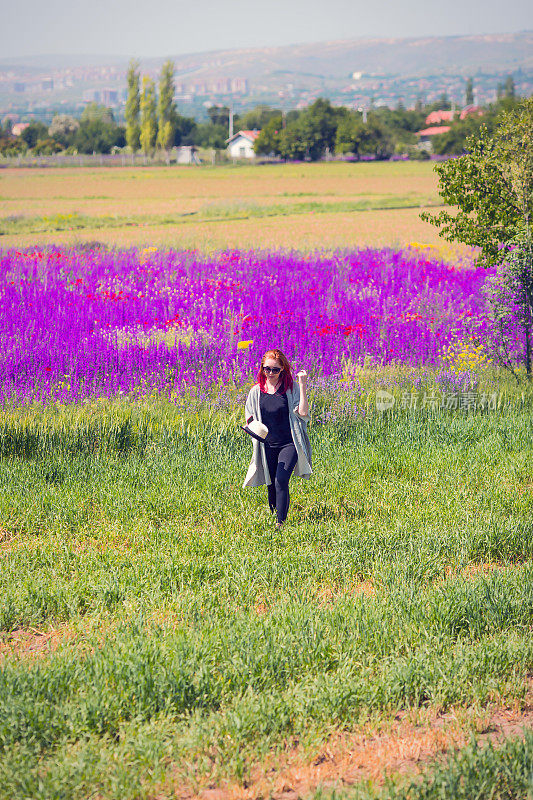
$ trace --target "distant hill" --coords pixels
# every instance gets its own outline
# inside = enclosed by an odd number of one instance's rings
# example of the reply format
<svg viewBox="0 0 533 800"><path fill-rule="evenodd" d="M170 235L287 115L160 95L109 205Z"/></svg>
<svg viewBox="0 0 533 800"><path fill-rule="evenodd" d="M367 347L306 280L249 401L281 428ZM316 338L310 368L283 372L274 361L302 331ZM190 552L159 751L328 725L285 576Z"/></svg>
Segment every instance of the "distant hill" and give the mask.
<svg viewBox="0 0 533 800"><path fill-rule="evenodd" d="M344 79L355 72L378 75L407 75L418 76L444 74L466 74L506 72L533 69L533 30L518 33L457 36L405 38L365 38L291 45L287 46L222 50L173 56L178 72L209 77L218 74L242 76L258 81L281 73L335 80ZM119 56L77 55L59 55L0 59L0 68L56 69L91 65L126 64L127 59ZM142 59L143 65L157 67L167 56L155 59Z"/></svg>
<svg viewBox="0 0 533 800"><path fill-rule="evenodd" d="M356 72L384 75L409 75L418 76L450 73L459 74L473 74L486 71L491 73L533 68L533 31L519 33L398 39L392 38L374 38L323 42L276 47L224 50L192 55L180 55L175 57L176 66L190 69L196 62L203 73L222 72L257 79L281 72L338 80Z"/></svg>

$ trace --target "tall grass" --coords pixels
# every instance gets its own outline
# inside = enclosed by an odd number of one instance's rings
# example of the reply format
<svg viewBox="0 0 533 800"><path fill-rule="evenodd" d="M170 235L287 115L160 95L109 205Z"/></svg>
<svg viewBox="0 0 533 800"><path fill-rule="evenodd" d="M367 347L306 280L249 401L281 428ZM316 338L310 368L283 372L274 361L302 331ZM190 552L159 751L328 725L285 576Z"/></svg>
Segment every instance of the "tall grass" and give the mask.
<svg viewBox="0 0 533 800"><path fill-rule="evenodd" d="M533 614L531 459L531 418L529 394L508 386L499 409L464 411L375 409L376 382L367 375L355 409L336 408L333 421L317 422L334 401L327 387L314 389L313 476L310 481L291 480L292 503L286 528L276 533L266 506L266 491L240 489L252 450L248 438L237 426L243 412L238 394L219 410L195 399L182 409L155 397L136 405L124 400L4 410L0 435L0 521L3 555L0 561L0 631L6 646L15 631L58 631L58 649L34 657L22 648L5 657L0 677L0 797L86 798L94 791L107 798L147 798L171 768L184 781L212 773L246 779L252 764L270 749L314 730L320 736L374 716L385 719L398 709L427 705L480 704L500 698L522 698L533 661L530 631ZM116 765L120 756L131 768Z"/></svg>

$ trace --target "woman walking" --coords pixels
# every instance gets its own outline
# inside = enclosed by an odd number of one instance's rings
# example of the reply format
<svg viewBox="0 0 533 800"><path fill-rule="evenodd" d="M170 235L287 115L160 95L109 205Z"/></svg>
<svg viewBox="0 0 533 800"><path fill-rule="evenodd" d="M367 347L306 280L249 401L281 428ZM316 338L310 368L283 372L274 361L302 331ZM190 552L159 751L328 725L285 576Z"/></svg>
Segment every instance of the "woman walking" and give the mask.
<svg viewBox="0 0 533 800"><path fill-rule="evenodd" d="M278 528L284 523L288 513L290 500L289 481L292 473L307 479L312 474L311 461L311 447L307 431L307 424L310 418L307 395L307 373L303 371L297 373L298 385L293 381L291 364L278 348L266 352L261 361L256 383L251 389L245 402L245 415L247 426L254 421L259 432L259 439L254 433L252 459L243 486L252 487L267 484L269 509L276 512ZM265 437L264 425L269 430Z"/></svg>

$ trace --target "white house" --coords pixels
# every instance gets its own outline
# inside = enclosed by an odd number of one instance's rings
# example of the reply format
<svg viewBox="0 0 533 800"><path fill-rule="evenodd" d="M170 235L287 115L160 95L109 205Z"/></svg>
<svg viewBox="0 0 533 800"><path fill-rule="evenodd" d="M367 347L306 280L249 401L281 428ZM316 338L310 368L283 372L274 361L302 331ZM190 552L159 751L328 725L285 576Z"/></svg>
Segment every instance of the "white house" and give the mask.
<svg viewBox="0 0 533 800"><path fill-rule="evenodd" d="M228 153L233 158L255 158L254 145L255 140L259 137L260 131L256 130L251 131L247 130L243 131L241 130L228 139L226 140Z"/></svg>

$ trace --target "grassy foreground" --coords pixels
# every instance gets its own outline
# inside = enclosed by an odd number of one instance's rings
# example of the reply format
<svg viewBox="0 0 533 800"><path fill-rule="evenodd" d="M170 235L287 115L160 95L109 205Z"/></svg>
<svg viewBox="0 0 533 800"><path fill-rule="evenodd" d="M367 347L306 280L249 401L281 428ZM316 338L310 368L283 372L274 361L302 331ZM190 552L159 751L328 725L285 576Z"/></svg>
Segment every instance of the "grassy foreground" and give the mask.
<svg viewBox="0 0 533 800"><path fill-rule="evenodd" d="M289 523L277 534L265 504L265 489L241 490L251 451L250 441L238 428L242 398L217 411L193 400L179 409L155 398L135 405L126 400L32 410L5 409L0 422L0 629L3 635L0 686L0 798L162 798L194 796L209 786L233 785L245 791L272 754L295 749L304 761L335 731L387 727L399 712L482 710L492 704L519 709L527 702L528 677L533 669L532 393L508 384L498 408L481 410L376 410L370 386L358 400L361 413L346 413L326 388L312 397L313 478L293 481ZM509 774L501 794L477 794L481 797L526 797L533 747L531 737L500 750L466 750L446 766L432 767L428 785L467 786L480 774ZM433 794L400 778L395 790L370 783L357 787L359 797L470 797L466 794ZM336 422L317 422L337 402Z"/></svg>

